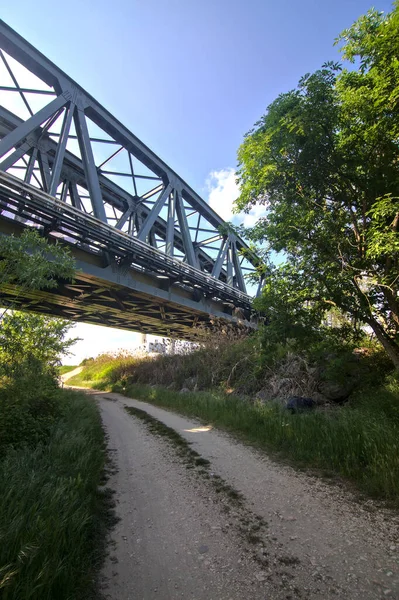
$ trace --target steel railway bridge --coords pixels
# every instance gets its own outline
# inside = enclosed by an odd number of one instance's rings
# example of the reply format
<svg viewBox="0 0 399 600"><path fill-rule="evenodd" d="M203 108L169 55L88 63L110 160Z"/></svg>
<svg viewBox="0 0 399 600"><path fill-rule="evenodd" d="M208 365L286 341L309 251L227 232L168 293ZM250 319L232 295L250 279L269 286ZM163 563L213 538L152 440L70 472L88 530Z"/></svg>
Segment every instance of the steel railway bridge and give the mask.
<svg viewBox="0 0 399 600"><path fill-rule="evenodd" d="M18 235L27 227L34 227L51 240L67 245L76 259L77 273L74 283L61 282L56 290L19 293L11 286L3 286L0 291L1 303L80 321L186 339L195 339L199 324L208 324L213 317L231 321L250 321L251 299L246 290L245 274L255 272L260 260L191 187L92 97L55 65L2 21L0 21L0 235Z"/></svg>

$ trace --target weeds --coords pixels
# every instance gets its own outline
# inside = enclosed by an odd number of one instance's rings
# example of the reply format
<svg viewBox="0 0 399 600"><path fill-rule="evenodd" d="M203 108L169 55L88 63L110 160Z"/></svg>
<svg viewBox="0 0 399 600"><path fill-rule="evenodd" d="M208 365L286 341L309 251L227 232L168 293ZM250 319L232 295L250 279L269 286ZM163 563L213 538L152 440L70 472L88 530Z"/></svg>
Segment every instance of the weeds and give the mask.
<svg viewBox="0 0 399 600"><path fill-rule="evenodd" d="M176 389L184 388L190 381L190 387L201 389L212 387L222 387L227 388L239 382L240 388L247 392L253 391L256 386L256 381L254 377L251 358L254 353L254 343L252 338L242 339L235 339L232 331L228 335L218 334L215 339L209 339L206 347L202 347L191 353L175 355L162 355L155 357L140 357L123 353L114 355L104 354L95 359L85 361L84 370L68 381L72 385L105 390L115 384L120 392L129 383L139 383L172 386Z"/></svg>
<svg viewBox="0 0 399 600"><path fill-rule="evenodd" d="M55 424L45 444L38 444L35 448L21 447L9 450L0 464L0 594L2 600L76 600L83 598L99 597L93 586L95 570L99 565L105 551L105 532L112 519L112 500L110 491L99 487L104 480L105 449L104 438L99 414L95 404L83 395L68 391L62 393L63 415Z"/></svg>

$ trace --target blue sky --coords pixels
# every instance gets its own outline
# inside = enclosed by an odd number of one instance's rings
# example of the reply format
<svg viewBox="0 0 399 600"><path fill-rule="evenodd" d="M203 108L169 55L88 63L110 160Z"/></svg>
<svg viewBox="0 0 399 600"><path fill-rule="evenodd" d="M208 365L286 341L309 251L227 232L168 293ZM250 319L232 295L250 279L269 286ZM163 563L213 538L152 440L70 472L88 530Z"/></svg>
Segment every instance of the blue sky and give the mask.
<svg viewBox="0 0 399 600"><path fill-rule="evenodd" d="M332 42L338 33L374 5L378 10L389 11L393 3L383 0L287 0L212 0L69 0L67 4L44 0L20 0L9 4L1 16L6 22L69 74L160 156L205 198L211 197L211 204L219 206L222 216L229 217L234 186L234 169L236 165L236 151L244 136L278 94L293 88L303 74L314 70L327 60L336 60L340 57ZM86 345L80 342L79 357L91 353L93 339L99 336L93 328L89 336L87 326L80 335L87 338ZM110 345L131 343L132 335L108 332L106 337Z"/></svg>

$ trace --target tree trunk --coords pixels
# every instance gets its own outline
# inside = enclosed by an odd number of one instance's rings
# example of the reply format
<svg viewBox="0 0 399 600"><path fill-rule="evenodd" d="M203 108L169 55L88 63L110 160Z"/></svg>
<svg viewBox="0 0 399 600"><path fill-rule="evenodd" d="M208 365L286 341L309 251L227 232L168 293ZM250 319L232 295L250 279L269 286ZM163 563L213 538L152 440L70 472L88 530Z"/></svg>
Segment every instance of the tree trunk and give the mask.
<svg viewBox="0 0 399 600"><path fill-rule="evenodd" d="M374 318L370 317L367 321L373 330L377 338L393 363L397 371L399 371L399 347L387 334L379 323Z"/></svg>

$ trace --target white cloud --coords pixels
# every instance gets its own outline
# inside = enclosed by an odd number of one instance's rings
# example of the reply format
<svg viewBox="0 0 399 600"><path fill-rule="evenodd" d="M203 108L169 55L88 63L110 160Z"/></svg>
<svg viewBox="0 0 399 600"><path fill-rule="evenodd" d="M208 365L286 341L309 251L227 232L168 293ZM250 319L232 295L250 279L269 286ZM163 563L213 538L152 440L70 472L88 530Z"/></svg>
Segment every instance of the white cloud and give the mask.
<svg viewBox="0 0 399 600"><path fill-rule="evenodd" d="M206 181L206 187L208 194L208 203L225 221L232 221L236 224L242 224L246 227L252 227L258 219L265 214L265 207L262 205L257 205L248 213L243 213L233 214L233 204L240 194L240 189L236 181L236 177L235 170L230 167L216 171L212 171Z"/></svg>
<svg viewBox="0 0 399 600"><path fill-rule="evenodd" d="M116 352L121 349L127 350L131 351L140 344L140 337L138 333L89 324L83 323L77 323L75 327L70 331L67 337L70 338L80 337L81 339L70 349L73 355L63 358L63 364L78 364L85 358L94 357L106 352Z"/></svg>
<svg viewBox="0 0 399 600"><path fill-rule="evenodd" d="M247 213L239 213L238 217L245 227L252 227L256 222L259 218L265 216L265 205L256 205Z"/></svg>
<svg viewBox="0 0 399 600"><path fill-rule="evenodd" d="M208 193L208 203L224 220L229 221L232 219L233 213L232 211L233 203L239 195L239 188L236 182L235 172L233 168L228 168L217 171L212 171L209 176L206 182L206 185Z"/></svg>

